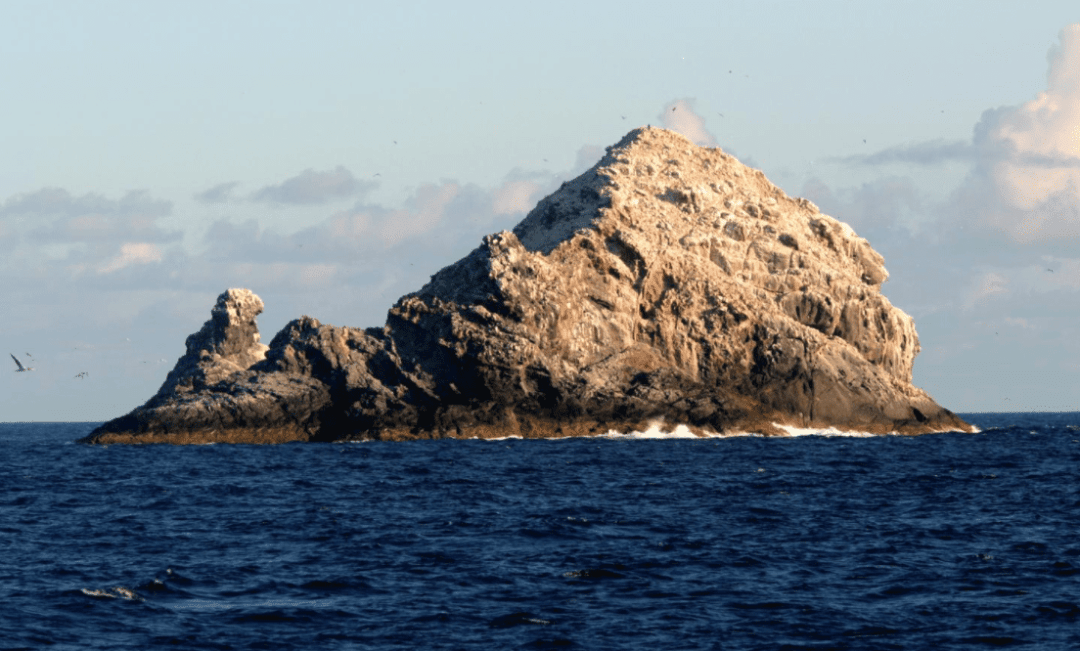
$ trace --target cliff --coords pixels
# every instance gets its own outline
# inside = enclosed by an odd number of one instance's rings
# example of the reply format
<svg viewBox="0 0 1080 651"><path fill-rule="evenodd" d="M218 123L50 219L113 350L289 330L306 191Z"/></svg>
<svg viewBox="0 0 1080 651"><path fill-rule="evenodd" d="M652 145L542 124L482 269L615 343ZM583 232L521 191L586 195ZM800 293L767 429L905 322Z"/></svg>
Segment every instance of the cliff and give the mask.
<svg viewBox="0 0 1080 651"><path fill-rule="evenodd" d="M421 290L398 299L382 328L359 329L324 325L307 316L290 322L267 346L260 345L255 319L263 304L247 290L230 290L220 297L210 322L187 340L188 349L155 397L139 408L94 430L86 442L259 442L509 436L548 437L640 430L653 421L688 425L697 432L741 431L779 434L776 424L904 434L972 428L910 383L919 344L913 320L883 297L879 289L888 276L881 257L847 225L821 213L810 201L790 198L758 172L716 149L700 148L678 134L652 127L631 131L592 168L540 202L513 231L486 236L478 249L436 274Z"/></svg>

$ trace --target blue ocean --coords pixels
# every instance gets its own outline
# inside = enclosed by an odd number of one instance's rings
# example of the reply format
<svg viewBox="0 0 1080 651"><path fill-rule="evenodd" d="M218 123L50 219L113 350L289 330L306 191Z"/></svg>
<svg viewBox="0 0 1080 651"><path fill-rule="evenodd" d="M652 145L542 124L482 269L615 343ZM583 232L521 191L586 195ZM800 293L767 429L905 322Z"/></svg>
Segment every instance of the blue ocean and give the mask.
<svg viewBox="0 0 1080 651"><path fill-rule="evenodd" d="M867 438L810 435L788 438L735 437L706 439L621 437L550 440L438 441L260 446L90 446L74 443L97 423L0 423L0 649L564 649L977 649L1003 646L1043 650L1080 648L1080 413L964 414L981 433Z"/></svg>

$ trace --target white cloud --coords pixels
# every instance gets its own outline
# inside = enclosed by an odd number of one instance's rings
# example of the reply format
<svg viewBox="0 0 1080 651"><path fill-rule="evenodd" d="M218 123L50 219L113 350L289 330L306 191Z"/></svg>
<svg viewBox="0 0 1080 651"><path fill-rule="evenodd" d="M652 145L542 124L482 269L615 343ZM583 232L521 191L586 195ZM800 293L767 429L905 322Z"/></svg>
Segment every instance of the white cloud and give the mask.
<svg viewBox="0 0 1080 651"><path fill-rule="evenodd" d="M124 242L119 253L97 269L98 274L108 274L134 264L145 264L155 262L159 262L163 259L163 255L159 247L153 243L143 242Z"/></svg>
<svg viewBox="0 0 1080 651"><path fill-rule="evenodd" d="M9 246L58 247L65 251L90 248L101 251L110 250L113 244L133 239L144 242L168 242L177 240L183 235L178 231L166 231L158 226L158 221L172 213L171 201L155 199L147 191L132 191L115 200L93 193L76 196L61 188L44 188L38 191L12 196L0 206L0 218L5 224L6 234L18 237L19 242L8 242Z"/></svg>
<svg viewBox="0 0 1080 651"><path fill-rule="evenodd" d="M320 172L309 169L278 184L266 186L254 193L250 198L254 201L283 204L306 205L323 204L335 200L345 199L368 192L378 186L378 182L358 180L351 172L341 165L334 169ZM209 192L221 186L214 186Z"/></svg>
<svg viewBox="0 0 1080 651"><path fill-rule="evenodd" d="M359 204L351 209L335 213L319 227L330 245L364 247L376 244L391 246L407 239L422 235L434 229L439 225L448 206L459 194L461 187L452 181L439 184L422 184L407 201L403 208L391 210L378 206Z"/></svg>
<svg viewBox="0 0 1080 651"><path fill-rule="evenodd" d="M0 217L15 216L25 216L40 220L55 218L68 218L91 215L131 216L135 215L154 216L165 216L171 213L172 202L154 199L145 191L131 191L118 200L111 200L101 195L90 193L77 197L62 188L48 187L34 192L17 195L10 198L0 208Z"/></svg>
<svg viewBox="0 0 1080 651"><path fill-rule="evenodd" d="M427 232L433 229L439 224L448 205L458 194L460 187L457 183L445 183L440 186L429 184L422 185L408 203L405 209L393 211L383 222L379 231L380 238L389 246L404 240Z"/></svg>
<svg viewBox="0 0 1080 651"><path fill-rule="evenodd" d="M1052 243L1063 238L1080 238L1080 24L1073 24L1060 31L1060 45L1050 49L1047 89L1025 104L986 110L977 124L971 143L939 140L891 147L872 154L830 158L832 162L869 167L895 164L925 166L959 163L972 165L967 177L943 205L922 204L942 223L959 223L1004 233L1011 240L1023 243Z"/></svg>
<svg viewBox="0 0 1080 651"><path fill-rule="evenodd" d="M194 194L193 198L200 203L215 204L227 203L231 198L231 192L240 184L237 182L226 182L214 186L202 192Z"/></svg>
<svg viewBox="0 0 1080 651"><path fill-rule="evenodd" d="M699 146L714 147L718 146L717 140L705 127L703 118L696 114L693 109L695 98L682 98L667 104L660 116L661 124L666 128L681 133Z"/></svg>
<svg viewBox="0 0 1080 651"><path fill-rule="evenodd" d="M1076 166L1026 165L1023 156L1032 154L1049 159L1075 159L1080 156L1080 24L1064 28L1060 34L1061 45L1051 50L1048 88L1033 100L1002 116L991 133L991 138L1011 144L1017 160L1003 161L995 165L995 178L1011 203L1024 210L1030 210L1080 180L1080 170Z"/></svg>
<svg viewBox="0 0 1080 651"><path fill-rule="evenodd" d="M539 184L529 181L509 181L495 191L493 201L493 211L497 214L527 213L536 204L538 199L537 195L541 188Z"/></svg>
<svg viewBox="0 0 1080 651"><path fill-rule="evenodd" d="M981 274L977 277L968 292L964 304L965 308L970 308L992 296L997 296L1007 294L1009 290L1008 286L1009 282L1004 276L997 272L989 271Z"/></svg>
<svg viewBox="0 0 1080 651"><path fill-rule="evenodd" d="M1048 88L1034 99L1012 110L999 113L988 133L988 140L1007 149L1012 155L993 164L990 171L992 181L1007 206L1019 212L1013 222L1004 225L1011 236L1022 242L1057 236L1080 237L1080 66L1080 23L1064 28L1060 34L1060 45L1049 52Z"/></svg>

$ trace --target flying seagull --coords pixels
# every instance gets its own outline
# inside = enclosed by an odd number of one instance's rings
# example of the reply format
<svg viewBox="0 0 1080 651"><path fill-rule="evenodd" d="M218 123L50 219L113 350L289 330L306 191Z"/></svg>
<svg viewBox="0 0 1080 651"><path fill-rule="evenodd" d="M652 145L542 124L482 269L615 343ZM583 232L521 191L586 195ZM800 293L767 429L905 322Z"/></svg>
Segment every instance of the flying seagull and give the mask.
<svg viewBox="0 0 1080 651"><path fill-rule="evenodd" d="M16 372L34 371L34 367L24 367L20 361L12 354L9 353L15 362L17 366Z"/></svg>

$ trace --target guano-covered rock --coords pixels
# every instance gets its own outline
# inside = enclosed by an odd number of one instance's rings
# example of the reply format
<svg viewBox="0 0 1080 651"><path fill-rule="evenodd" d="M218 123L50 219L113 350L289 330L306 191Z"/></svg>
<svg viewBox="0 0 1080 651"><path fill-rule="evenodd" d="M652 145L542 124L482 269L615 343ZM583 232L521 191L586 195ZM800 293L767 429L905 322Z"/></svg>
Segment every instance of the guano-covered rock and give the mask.
<svg viewBox="0 0 1080 651"><path fill-rule="evenodd" d="M790 198L758 172L717 149L700 148L676 133L650 127L632 130L591 169L540 202L514 230L486 236L478 248L393 305L383 328L361 329L323 325L308 316L292 321L266 347L259 344L255 319L263 304L247 290L230 290L220 297L209 322L188 340L188 352L147 404L95 430L85 442L260 442L510 436L551 437L646 429L650 423L685 424L698 433L749 432L780 434L779 425L910 434L972 428L911 384L913 361L920 348L913 320L880 294L887 276L882 257L847 225L819 212L808 200Z"/></svg>

